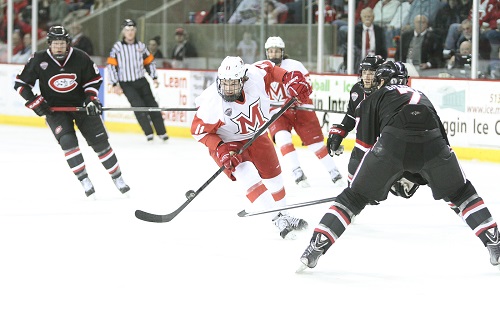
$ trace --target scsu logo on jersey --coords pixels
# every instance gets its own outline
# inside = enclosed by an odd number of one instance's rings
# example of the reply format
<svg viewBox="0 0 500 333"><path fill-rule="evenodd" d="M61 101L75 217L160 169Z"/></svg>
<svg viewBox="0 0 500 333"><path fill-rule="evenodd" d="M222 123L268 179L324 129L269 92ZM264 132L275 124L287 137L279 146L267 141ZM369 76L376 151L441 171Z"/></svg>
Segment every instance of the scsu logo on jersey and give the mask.
<svg viewBox="0 0 500 333"><path fill-rule="evenodd" d="M53 90L59 93L66 93L71 91L76 88L78 84L76 81L77 76L73 73L61 73L63 74L58 74L53 76L48 82L49 87Z"/></svg>

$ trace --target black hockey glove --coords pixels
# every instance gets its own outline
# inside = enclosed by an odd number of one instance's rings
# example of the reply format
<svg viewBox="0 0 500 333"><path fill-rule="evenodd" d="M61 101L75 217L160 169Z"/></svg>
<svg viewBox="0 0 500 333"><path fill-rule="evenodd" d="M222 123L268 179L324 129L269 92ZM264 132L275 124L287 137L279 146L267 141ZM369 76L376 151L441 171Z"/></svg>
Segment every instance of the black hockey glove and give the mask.
<svg viewBox="0 0 500 333"><path fill-rule="evenodd" d="M393 184L391 187L390 192L396 196L399 196L407 199L413 196L415 192L416 192L420 185L416 183L412 182L407 179L403 177L395 182Z"/></svg>
<svg viewBox="0 0 500 333"><path fill-rule="evenodd" d="M86 109L87 114L90 116L94 116L102 114L102 105L99 100L96 96L90 95L85 100L83 105Z"/></svg>
<svg viewBox="0 0 500 333"><path fill-rule="evenodd" d="M329 134L327 141L327 149L330 156L342 154L343 150L344 149L340 149L342 140L344 139L347 134L347 132L344 125L340 124L334 124L330 127Z"/></svg>
<svg viewBox="0 0 500 333"><path fill-rule="evenodd" d="M39 116L44 116L52 113L48 104L45 100L43 96L39 95L37 95L31 100L27 102L26 102L25 106L31 109Z"/></svg>

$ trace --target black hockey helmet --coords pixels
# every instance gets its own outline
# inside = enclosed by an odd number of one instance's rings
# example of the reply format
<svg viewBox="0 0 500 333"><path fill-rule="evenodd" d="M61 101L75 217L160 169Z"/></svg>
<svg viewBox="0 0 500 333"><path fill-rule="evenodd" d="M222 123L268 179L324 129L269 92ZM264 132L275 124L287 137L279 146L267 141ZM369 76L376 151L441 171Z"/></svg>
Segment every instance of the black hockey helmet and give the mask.
<svg viewBox="0 0 500 333"><path fill-rule="evenodd" d="M54 26L50 27L46 37L47 38L47 42L49 45L55 40L64 40L69 44L71 43L71 39L67 30L62 26L57 25L59 26Z"/></svg>
<svg viewBox="0 0 500 333"><path fill-rule="evenodd" d="M126 27L137 27L137 26L136 22L132 19L125 19L122 23L121 27L122 29Z"/></svg>
<svg viewBox="0 0 500 333"><path fill-rule="evenodd" d="M403 62L399 61L398 60L395 64L397 70L397 74L398 84L401 84L406 85L408 81L409 77L406 67Z"/></svg>
<svg viewBox="0 0 500 333"><path fill-rule="evenodd" d="M374 85L379 86L382 80L384 80L384 86L387 85L391 85L400 83L397 77L398 73L398 69L393 61L386 61L386 62L379 66L375 73L374 81Z"/></svg>
<svg viewBox="0 0 500 333"><path fill-rule="evenodd" d="M369 70L376 71L376 70L380 65L384 63L385 59L382 56L378 55L368 55L360 62L358 71L360 76L362 75L362 71L365 70Z"/></svg>
<svg viewBox="0 0 500 333"><path fill-rule="evenodd" d="M358 71L359 73L360 83L365 93L365 94L369 95L378 88L373 79L369 87L365 84L365 80L363 80L363 71L371 71L375 72L378 67L383 64L385 60L382 56L378 55L368 55L360 62Z"/></svg>
<svg viewBox="0 0 500 333"><path fill-rule="evenodd" d="M68 33L66 29L62 26L51 26L46 37L50 52L55 59L59 61L65 61L66 57L71 46L71 38ZM51 47L52 42L56 40L62 40L66 42L66 49L63 54L60 49L55 54Z"/></svg>

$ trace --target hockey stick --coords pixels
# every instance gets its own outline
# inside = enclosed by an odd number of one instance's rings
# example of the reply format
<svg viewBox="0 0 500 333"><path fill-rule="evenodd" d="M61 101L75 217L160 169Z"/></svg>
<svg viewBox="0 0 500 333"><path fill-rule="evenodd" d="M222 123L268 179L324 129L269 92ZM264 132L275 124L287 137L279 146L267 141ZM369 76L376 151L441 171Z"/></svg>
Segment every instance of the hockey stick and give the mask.
<svg viewBox="0 0 500 333"><path fill-rule="evenodd" d="M301 106L296 106L291 108L297 109L309 111L314 111L328 113L336 113L345 114L346 112L347 111L337 110L330 110L313 108ZM272 107L277 107L282 106L282 104L271 104Z"/></svg>
<svg viewBox="0 0 500 333"><path fill-rule="evenodd" d="M289 205L279 208L268 210L259 211L253 212L247 212L244 210L240 211L237 215L240 217L245 217L259 215L274 212L276 212L289 209L293 209L307 206L334 201L337 197L329 197L331 198L326 198L322 199L299 203Z"/></svg>
<svg viewBox="0 0 500 333"><path fill-rule="evenodd" d="M135 213L136 218L145 221L159 223L168 222L172 220L192 201L197 197L199 193L203 190L216 178L224 171L225 167L221 166L197 191L190 190L186 192L186 196L187 200L178 208L173 212L163 215L152 214L141 210L136 210ZM297 101L295 97L291 99L260 128L249 141L246 142L239 150L236 154L241 154L245 150L261 135L267 130L269 126L277 120L291 105Z"/></svg>
<svg viewBox="0 0 500 333"><path fill-rule="evenodd" d="M144 111L148 112L157 111L196 111L198 108L173 108L151 107L103 107L102 111ZM56 112L86 112L86 107L51 107L51 111Z"/></svg>

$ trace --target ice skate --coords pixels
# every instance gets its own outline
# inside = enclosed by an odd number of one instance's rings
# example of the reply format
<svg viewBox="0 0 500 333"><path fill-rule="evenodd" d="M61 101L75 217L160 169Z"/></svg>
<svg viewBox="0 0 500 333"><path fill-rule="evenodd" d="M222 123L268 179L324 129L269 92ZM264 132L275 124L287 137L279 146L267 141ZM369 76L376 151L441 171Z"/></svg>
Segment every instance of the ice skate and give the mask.
<svg viewBox="0 0 500 333"><path fill-rule="evenodd" d="M276 227L279 229L280 235L283 239L295 239L296 237L295 233L293 231L294 229L287 219L280 213L273 218L273 221Z"/></svg>
<svg viewBox="0 0 500 333"><path fill-rule="evenodd" d="M280 236L284 239L295 239L296 235L294 231L300 231L304 230L308 228L308 224L305 220L291 216L287 213L280 212L273 220L273 221L280 231Z"/></svg>
<svg viewBox="0 0 500 333"><path fill-rule="evenodd" d="M85 178L80 181L84 189L86 196L89 197L95 193L95 190L92 183L88 177Z"/></svg>
<svg viewBox="0 0 500 333"><path fill-rule="evenodd" d="M150 135L146 135L147 142L152 142L154 138L154 135L152 134L148 134Z"/></svg>
<svg viewBox="0 0 500 333"><path fill-rule="evenodd" d="M317 264L320 257L324 253L324 249L330 242L327 237L320 233L318 233L313 241L312 239L311 242L302 255L300 259L301 265L296 272L300 272L308 268L314 268Z"/></svg>
<svg viewBox="0 0 500 333"><path fill-rule="evenodd" d="M295 183L303 188L310 187L310 185L307 180L307 178L301 168L302 167L299 167L293 170L293 174L295 179Z"/></svg>
<svg viewBox="0 0 500 333"><path fill-rule="evenodd" d="M118 190L123 194L127 193L130 189L130 188L124 181L122 177L123 176L120 176L116 178L113 178L113 181Z"/></svg>
<svg viewBox="0 0 500 333"><path fill-rule="evenodd" d="M500 270L500 268L499 263L500 265L500 239L498 230L495 226L493 233L486 231L485 234L489 241L485 244L490 254L490 263L495 266L498 266Z"/></svg>
<svg viewBox="0 0 500 333"><path fill-rule="evenodd" d="M344 184L343 178L339 171L335 169L331 171L330 172L331 179L335 186L343 186Z"/></svg>
<svg viewBox="0 0 500 333"><path fill-rule="evenodd" d="M165 141L169 140L169 136L167 134L163 134L158 136L159 138L162 142L167 142Z"/></svg>
<svg viewBox="0 0 500 333"><path fill-rule="evenodd" d="M308 224L305 220L291 216L287 213L281 212L275 217L275 219L279 219L279 218L283 219L287 221L288 225L290 225L293 230L304 230L308 228Z"/></svg>

